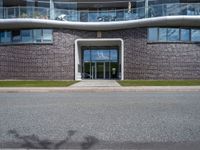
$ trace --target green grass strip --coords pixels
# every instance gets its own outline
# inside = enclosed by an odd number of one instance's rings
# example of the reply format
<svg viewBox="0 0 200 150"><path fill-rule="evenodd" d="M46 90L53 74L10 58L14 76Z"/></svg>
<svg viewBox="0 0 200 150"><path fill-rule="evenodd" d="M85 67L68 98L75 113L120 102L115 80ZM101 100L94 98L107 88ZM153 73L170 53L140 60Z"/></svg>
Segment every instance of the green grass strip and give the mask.
<svg viewBox="0 0 200 150"><path fill-rule="evenodd" d="M200 80L125 80L121 81L118 81L118 83L122 86L200 86Z"/></svg>
<svg viewBox="0 0 200 150"><path fill-rule="evenodd" d="M0 87L67 87L75 83L77 83L77 81L73 81L69 80L70 81L0 81Z"/></svg>

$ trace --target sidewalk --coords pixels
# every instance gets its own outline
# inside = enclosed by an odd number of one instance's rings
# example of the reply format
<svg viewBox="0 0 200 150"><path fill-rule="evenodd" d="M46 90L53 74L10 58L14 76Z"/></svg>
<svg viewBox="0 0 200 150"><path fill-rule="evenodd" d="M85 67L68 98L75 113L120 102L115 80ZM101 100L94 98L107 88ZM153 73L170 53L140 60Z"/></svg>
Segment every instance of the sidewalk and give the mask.
<svg viewBox="0 0 200 150"><path fill-rule="evenodd" d="M0 93L30 93L28 92L34 93L52 92L200 92L200 86L147 86L129 87L76 87L70 86L72 87L4 87L0 88Z"/></svg>

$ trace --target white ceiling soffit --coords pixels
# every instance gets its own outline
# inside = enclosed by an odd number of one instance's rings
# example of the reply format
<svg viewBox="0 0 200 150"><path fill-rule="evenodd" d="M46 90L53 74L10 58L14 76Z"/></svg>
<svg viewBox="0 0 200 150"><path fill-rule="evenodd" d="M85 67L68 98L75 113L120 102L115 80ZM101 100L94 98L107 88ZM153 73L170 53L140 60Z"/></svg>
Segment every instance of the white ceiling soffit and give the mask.
<svg viewBox="0 0 200 150"><path fill-rule="evenodd" d="M0 19L0 29L7 29L28 28L61 28L70 29L89 30L93 31L98 30L110 30L125 29L129 28L146 27L153 27L157 26L164 27L164 26L171 27L200 27L200 16L166 16L164 17L147 18L143 19L126 21L106 22L79 22L59 21L54 20L34 19Z"/></svg>

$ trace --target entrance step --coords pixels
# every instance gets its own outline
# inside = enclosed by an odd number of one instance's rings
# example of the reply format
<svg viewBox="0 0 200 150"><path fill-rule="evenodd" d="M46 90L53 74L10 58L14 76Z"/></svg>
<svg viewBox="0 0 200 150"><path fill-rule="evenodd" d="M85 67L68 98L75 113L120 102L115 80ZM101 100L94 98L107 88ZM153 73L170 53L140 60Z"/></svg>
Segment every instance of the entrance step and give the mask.
<svg viewBox="0 0 200 150"><path fill-rule="evenodd" d="M72 85L71 87L120 87L120 85L114 80L83 80L77 83Z"/></svg>

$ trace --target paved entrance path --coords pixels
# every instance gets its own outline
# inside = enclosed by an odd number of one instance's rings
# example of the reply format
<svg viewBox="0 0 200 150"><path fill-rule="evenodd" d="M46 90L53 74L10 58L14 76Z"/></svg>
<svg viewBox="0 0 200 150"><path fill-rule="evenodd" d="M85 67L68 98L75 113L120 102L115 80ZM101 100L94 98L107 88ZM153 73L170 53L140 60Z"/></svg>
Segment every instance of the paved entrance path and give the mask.
<svg viewBox="0 0 200 150"><path fill-rule="evenodd" d="M72 87L120 87L120 85L114 80L83 80L71 86Z"/></svg>

